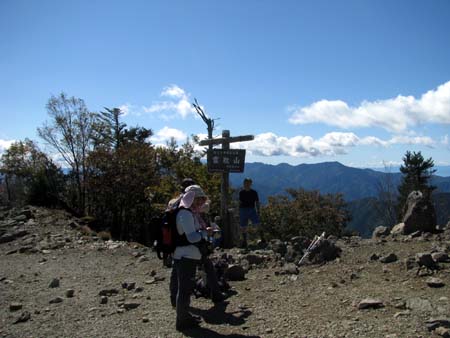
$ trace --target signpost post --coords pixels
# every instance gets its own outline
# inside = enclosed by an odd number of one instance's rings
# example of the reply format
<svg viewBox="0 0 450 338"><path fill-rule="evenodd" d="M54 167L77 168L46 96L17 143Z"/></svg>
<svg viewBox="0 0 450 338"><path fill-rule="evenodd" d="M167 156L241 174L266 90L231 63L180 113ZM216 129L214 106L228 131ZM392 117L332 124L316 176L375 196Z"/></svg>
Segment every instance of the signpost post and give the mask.
<svg viewBox="0 0 450 338"><path fill-rule="evenodd" d="M223 239L224 247L228 248L233 245L232 240L230 217L228 211L229 177L229 172L243 172L245 163L245 150L237 149L230 149L230 143L239 142L250 141L254 139L253 135L230 137L230 130L222 130L222 137L214 139L210 136L208 139L200 141L199 145L209 147L207 155L208 172L222 172L221 191L221 215L223 230ZM215 149L211 146L221 144L221 149Z"/></svg>

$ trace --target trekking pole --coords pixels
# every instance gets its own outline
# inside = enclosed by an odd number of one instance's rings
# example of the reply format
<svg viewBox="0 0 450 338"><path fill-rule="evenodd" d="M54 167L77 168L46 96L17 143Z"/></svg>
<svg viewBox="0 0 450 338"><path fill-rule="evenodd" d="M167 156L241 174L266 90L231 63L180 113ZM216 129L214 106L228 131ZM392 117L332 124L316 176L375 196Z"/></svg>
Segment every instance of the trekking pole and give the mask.
<svg viewBox="0 0 450 338"><path fill-rule="evenodd" d="M300 260L298 264L299 267L303 261L317 246L324 238L325 236L325 232L323 232L319 237L316 235L313 240L310 244L306 250L304 255L303 256Z"/></svg>

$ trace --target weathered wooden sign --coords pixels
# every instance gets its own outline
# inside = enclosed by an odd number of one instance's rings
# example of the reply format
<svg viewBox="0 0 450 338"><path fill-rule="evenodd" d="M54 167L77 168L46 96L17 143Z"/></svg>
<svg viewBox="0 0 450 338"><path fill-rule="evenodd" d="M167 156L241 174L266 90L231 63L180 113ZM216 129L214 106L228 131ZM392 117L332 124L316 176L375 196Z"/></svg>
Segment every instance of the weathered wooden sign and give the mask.
<svg viewBox="0 0 450 338"><path fill-rule="evenodd" d="M245 150L239 149L212 149L208 151L207 156L207 160L208 172L230 172L239 173L244 172L245 158Z"/></svg>

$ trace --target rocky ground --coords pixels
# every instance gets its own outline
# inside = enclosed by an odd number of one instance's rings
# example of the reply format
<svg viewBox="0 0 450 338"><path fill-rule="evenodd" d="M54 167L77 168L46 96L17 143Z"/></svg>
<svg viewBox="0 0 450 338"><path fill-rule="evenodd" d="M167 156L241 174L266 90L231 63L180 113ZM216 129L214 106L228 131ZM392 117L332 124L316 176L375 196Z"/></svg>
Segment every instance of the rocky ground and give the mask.
<svg viewBox="0 0 450 338"><path fill-rule="evenodd" d="M0 337L84 337L353 337L444 337L450 335L450 264L446 255L450 252L450 230L438 235L415 235L366 240L354 237L337 240L336 245L342 249L341 257L325 264L315 264L298 267L283 262L296 259L287 256L292 247L277 242L268 250L245 252L235 249L226 252L228 258L232 257L237 265L249 270L242 281L230 281L231 289L227 302L216 306L206 298L193 299L193 311L203 318L201 328L181 334L175 330L175 313L170 304L168 294L169 269L163 267L152 251L138 244L104 240L93 234L76 219L65 213L29 207L19 210L0 210ZM416 276L418 266L415 259L417 253L430 253L440 270L428 272L424 269ZM225 252L216 252L220 257Z"/></svg>

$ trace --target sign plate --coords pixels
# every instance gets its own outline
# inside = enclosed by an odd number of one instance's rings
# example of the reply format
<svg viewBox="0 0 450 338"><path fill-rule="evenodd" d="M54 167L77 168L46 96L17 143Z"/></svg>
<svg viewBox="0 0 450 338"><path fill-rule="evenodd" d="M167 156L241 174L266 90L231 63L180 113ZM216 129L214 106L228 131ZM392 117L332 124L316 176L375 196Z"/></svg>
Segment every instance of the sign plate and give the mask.
<svg viewBox="0 0 450 338"><path fill-rule="evenodd" d="M221 149L214 149L208 150L207 157L207 162L208 172L236 172L240 173L244 171L245 157L245 150L241 149L231 149L227 150Z"/></svg>

